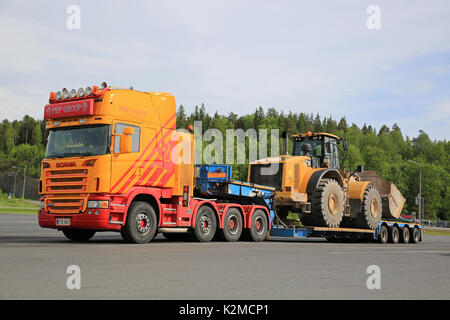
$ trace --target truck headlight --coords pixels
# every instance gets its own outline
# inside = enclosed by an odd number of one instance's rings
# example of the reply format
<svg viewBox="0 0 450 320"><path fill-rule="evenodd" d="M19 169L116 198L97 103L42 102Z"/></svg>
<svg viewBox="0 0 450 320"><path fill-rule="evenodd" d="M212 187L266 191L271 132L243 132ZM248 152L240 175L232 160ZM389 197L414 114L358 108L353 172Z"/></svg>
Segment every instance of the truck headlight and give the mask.
<svg viewBox="0 0 450 320"><path fill-rule="evenodd" d="M311 167L312 163L311 164L311 160L307 159L306 158L305 162L307 166Z"/></svg>
<svg viewBox="0 0 450 320"><path fill-rule="evenodd" d="M41 200L40 203L40 209L44 209L45 207L45 201Z"/></svg>
<svg viewBox="0 0 450 320"><path fill-rule="evenodd" d="M109 207L109 201L105 200L89 200L87 206L88 209L108 209Z"/></svg>

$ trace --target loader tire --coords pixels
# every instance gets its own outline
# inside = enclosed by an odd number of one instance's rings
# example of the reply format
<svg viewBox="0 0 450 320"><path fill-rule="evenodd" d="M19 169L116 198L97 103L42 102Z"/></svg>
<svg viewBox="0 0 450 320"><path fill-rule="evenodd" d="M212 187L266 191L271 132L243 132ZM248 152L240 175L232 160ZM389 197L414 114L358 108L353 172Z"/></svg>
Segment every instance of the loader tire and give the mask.
<svg viewBox="0 0 450 320"><path fill-rule="evenodd" d="M321 179L315 192L310 196L311 202L311 213L303 216L302 220L302 224L306 226L323 226L333 228L338 228L343 218L344 208L344 198L342 188L335 179Z"/></svg>
<svg viewBox="0 0 450 320"><path fill-rule="evenodd" d="M355 227L365 229L371 229L373 230L377 228L381 220L382 214L382 205L381 198L379 192L374 185L368 185L365 189L361 206L361 210L355 220Z"/></svg>

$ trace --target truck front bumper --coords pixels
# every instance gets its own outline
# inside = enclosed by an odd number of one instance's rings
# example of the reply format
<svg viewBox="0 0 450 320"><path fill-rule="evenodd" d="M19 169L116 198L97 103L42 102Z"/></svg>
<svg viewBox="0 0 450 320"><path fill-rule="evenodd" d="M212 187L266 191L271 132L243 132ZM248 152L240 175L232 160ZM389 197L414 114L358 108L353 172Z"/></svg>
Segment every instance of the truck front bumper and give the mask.
<svg viewBox="0 0 450 320"><path fill-rule="evenodd" d="M82 213L52 213L42 208L38 210L38 225L44 228L63 229L67 228L80 229L86 229L102 231L119 231L123 223L125 207L111 207L111 200L108 208L86 208ZM100 198L89 198L89 200L110 200L108 196ZM60 223L64 221L64 225Z"/></svg>

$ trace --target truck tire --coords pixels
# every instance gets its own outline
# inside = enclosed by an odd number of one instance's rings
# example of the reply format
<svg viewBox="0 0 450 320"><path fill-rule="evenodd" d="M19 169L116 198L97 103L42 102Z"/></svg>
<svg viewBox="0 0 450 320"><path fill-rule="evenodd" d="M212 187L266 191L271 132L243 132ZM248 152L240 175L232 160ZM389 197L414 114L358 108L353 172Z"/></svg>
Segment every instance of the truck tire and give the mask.
<svg viewBox="0 0 450 320"><path fill-rule="evenodd" d="M131 242L141 244L150 242L156 234L158 227L158 222L156 214L153 206L146 202L139 201L132 203L128 211L125 227L124 225L121 230L121 234L123 238L126 242Z"/></svg>
<svg viewBox="0 0 450 320"><path fill-rule="evenodd" d="M421 240L420 239L419 229L415 227L413 229L412 227L412 232L410 238L410 242L413 243L417 243Z"/></svg>
<svg viewBox="0 0 450 320"><path fill-rule="evenodd" d="M344 196L341 187L337 181L333 179L321 179L315 192L311 196L311 213L303 215L302 220L302 224L306 226L323 226L333 228L338 228L343 218L344 208Z"/></svg>
<svg viewBox="0 0 450 320"><path fill-rule="evenodd" d="M65 236L70 240L80 242L88 241L90 239L95 235L96 231L91 230L75 229L63 229L62 231Z"/></svg>
<svg viewBox="0 0 450 320"><path fill-rule="evenodd" d="M400 235L398 227L394 226L392 226L389 230L389 242L392 243L396 244L400 241L399 240Z"/></svg>
<svg viewBox="0 0 450 320"><path fill-rule="evenodd" d="M363 199L361 205L361 210L355 220L355 227L365 229L371 229L373 230L377 228L380 222L382 215L382 205L381 198L379 192L374 185L369 185L365 188Z"/></svg>
<svg viewBox="0 0 450 320"><path fill-rule="evenodd" d="M223 228L220 233L223 240L231 242L239 240L242 234L243 228L243 220L242 216L240 212L237 208L231 208L227 210L224 219L224 224Z"/></svg>
<svg viewBox="0 0 450 320"><path fill-rule="evenodd" d="M401 243L409 243L410 241L410 235L409 228L406 226L404 226L401 231L400 240Z"/></svg>
<svg viewBox="0 0 450 320"><path fill-rule="evenodd" d="M389 234L387 226L383 224L380 228L378 237L378 241L383 244L385 244L387 243L389 238Z"/></svg>
<svg viewBox="0 0 450 320"><path fill-rule="evenodd" d="M213 239L217 229L217 221L216 216L213 210L208 206L201 206L197 213L193 236L195 240L202 242L207 242Z"/></svg>
<svg viewBox="0 0 450 320"><path fill-rule="evenodd" d="M264 241L266 238L268 231L268 221L266 213L262 210L260 209L256 209L253 214L251 221L251 227L248 229L246 229L246 238L251 241L258 242Z"/></svg>

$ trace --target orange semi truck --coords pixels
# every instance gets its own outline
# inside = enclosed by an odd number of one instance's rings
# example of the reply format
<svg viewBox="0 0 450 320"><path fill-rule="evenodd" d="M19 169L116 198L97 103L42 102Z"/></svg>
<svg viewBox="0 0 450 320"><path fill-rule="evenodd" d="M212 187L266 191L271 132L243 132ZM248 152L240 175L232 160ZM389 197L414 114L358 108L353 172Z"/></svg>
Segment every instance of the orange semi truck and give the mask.
<svg viewBox="0 0 450 320"><path fill-rule="evenodd" d="M126 242L148 243L160 232L168 239L192 238L201 241L209 241L218 236L227 241L234 241L244 238L254 241L263 241L267 236L296 238L321 237L334 241L338 239L367 240L382 242L418 242L422 240L422 225L399 219L380 219L370 228L346 228L331 226L313 225L304 227L279 225L276 202L282 206L276 186L250 175L248 182L232 181L231 165L194 165L194 146L192 133L176 131L176 106L174 97L170 93L141 92L130 89L114 89L103 83L101 87L95 86L77 90L65 90L50 93L49 104L45 106L44 117L49 134L46 154L42 164L39 190L42 196L38 217L40 227L58 229L70 240L87 241L98 231L119 231Z"/></svg>
<svg viewBox="0 0 450 320"><path fill-rule="evenodd" d="M44 116L49 134L46 154L42 164L39 189L42 196L38 219L40 227L60 229L68 239L79 241L89 240L97 231L119 231L125 241L139 243L149 242L159 231L169 238L190 236L200 241L210 241L217 233L229 241L237 240L245 232L253 241L262 241L270 229L270 211L267 205L237 197L233 199L208 199L194 196L194 175L193 134L176 131L176 110L175 97L168 93L141 92L130 89L114 89L103 84L99 87L92 87L54 92L50 93L49 104L45 106ZM223 172L213 172L209 177L221 177Z"/></svg>

